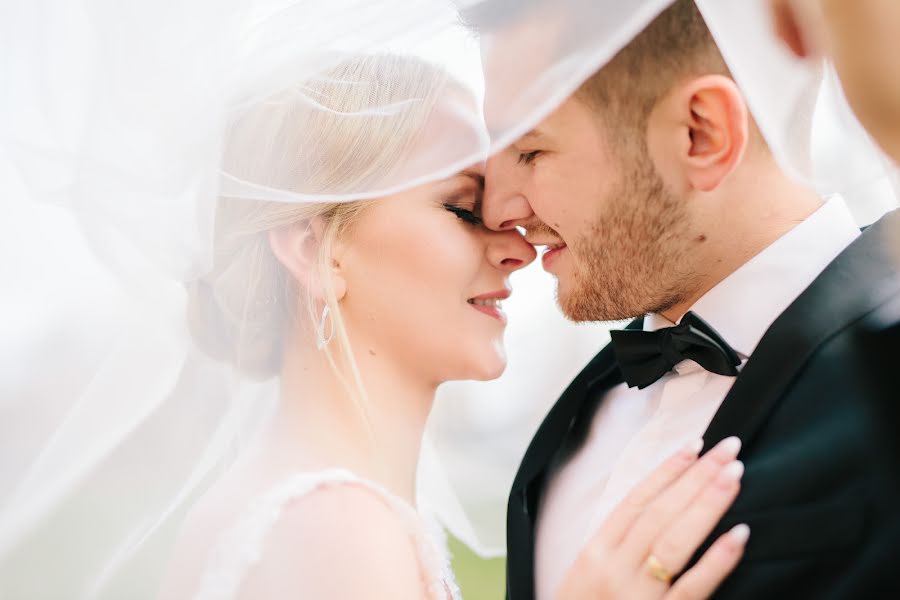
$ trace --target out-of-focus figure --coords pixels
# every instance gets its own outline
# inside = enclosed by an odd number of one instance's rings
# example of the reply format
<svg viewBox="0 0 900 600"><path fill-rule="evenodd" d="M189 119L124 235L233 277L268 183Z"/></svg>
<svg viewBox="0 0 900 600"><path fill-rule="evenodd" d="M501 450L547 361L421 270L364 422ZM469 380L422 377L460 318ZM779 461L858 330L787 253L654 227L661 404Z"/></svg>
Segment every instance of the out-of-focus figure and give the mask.
<svg viewBox="0 0 900 600"><path fill-rule="evenodd" d="M831 58L843 85L848 101L861 122L880 145L895 161L900 162L900 3L889 0L771 0L777 33L799 57L816 57L824 54Z"/></svg>

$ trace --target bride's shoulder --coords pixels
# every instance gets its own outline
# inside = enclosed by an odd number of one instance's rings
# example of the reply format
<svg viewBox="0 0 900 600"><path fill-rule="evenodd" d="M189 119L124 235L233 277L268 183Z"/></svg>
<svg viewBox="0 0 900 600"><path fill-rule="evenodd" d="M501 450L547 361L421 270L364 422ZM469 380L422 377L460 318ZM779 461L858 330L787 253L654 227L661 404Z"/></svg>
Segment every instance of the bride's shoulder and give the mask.
<svg viewBox="0 0 900 600"><path fill-rule="evenodd" d="M310 539L327 536L333 537L336 532L340 531L352 534L362 543L373 534L400 534L405 539L414 533L415 517L414 509L376 484L345 471L324 471L319 473L300 474L272 488L267 495L268 501L260 504L278 513L278 532L304 534L292 539ZM346 545L351 536L340 541Z"/></svg>
<svg viewBox="0 0 900 600"><path fill-rule="evenodd" d="M371 590L382 590L375 597L422 598L421 562L415 539L415 510L375 484L339 469L295 473L285 477L228 477L197 502L186 519L178 539L161 598L206 597L271 599L305 597L351 598L372 597Z"/></svg>
<svg viewBox="0 0 900 600"><path fill-rule="evenodd" d="M279 590L290 590L298 597L358 598L362 597L421 598L423 580L416 541L414 514L411 508L373 484L345 473L326 473L313 476L302 475L287 481L272 490L272 521L260 548L260 554L241 586L241 598L279 597Z"/></svg>

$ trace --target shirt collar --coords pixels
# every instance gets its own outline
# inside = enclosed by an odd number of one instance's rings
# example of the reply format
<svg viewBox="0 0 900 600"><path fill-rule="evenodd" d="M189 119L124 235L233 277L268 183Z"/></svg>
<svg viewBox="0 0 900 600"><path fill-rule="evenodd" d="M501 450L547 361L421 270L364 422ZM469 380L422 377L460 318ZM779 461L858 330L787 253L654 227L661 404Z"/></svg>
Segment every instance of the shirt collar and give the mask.
<svg viewBox="0 0 900 600"><path fill-rule="evenodd" d="M839 196L832 196L814 213L735 271L699 299L690 310L710 324L733 349L745 358L750 356L769 327L842 251L860 235L860 231L846 205ZM644 330L651 331L675 325L660 314L649 314L644 321Z"/></svg>

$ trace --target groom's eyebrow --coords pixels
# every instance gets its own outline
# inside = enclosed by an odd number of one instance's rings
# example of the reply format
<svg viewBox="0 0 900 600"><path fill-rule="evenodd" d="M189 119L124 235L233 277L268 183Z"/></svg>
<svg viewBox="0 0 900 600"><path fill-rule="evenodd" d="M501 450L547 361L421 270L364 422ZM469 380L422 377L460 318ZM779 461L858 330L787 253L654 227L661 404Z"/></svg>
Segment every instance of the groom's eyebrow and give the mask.
<svg viewBox="0 0 900 600"><path fill-rule="evenodd" d="M519 139L519 141L526 140L540 140L546 137L543 131L542 131L537 128L535 128L522 135Z"/></svg>

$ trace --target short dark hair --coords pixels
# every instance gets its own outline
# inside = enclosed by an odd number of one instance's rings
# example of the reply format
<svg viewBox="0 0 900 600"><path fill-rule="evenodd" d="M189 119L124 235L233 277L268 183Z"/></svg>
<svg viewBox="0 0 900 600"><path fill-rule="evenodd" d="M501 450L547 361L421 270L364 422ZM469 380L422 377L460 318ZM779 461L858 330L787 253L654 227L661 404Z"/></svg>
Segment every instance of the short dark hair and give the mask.
<svg viewBox="0 0 900 600"><path fill-rule="evenodd" d="M688 78L710 74L732 75L707 25L694 0L674 0L634 38L580 86L575 95L595 111L602 124L621 141L628 140L642 145L649 116L659 99L680 82ZM476 33L501 29L526 19L533 19L543 11L551 10L553 6L545 0L519 0L515 3L504 3L503 11L497 10L496 3L487 0L459 10L462 23ZM568 35L577 37L589 35L592 25L588 20L569 24ZM766 146L761 134L751 117L749 134Z"/></svg>
<svg viewBox="0 0 900 600"><path fill-rule="evenodd" d="M676 0L659 15L605 65L581 85L576 95L598 110L606 124L614 129L624 129L643 132L651 111L659 99L680 81L688 77L715 73L732 76L694 0Z"/></svg>

